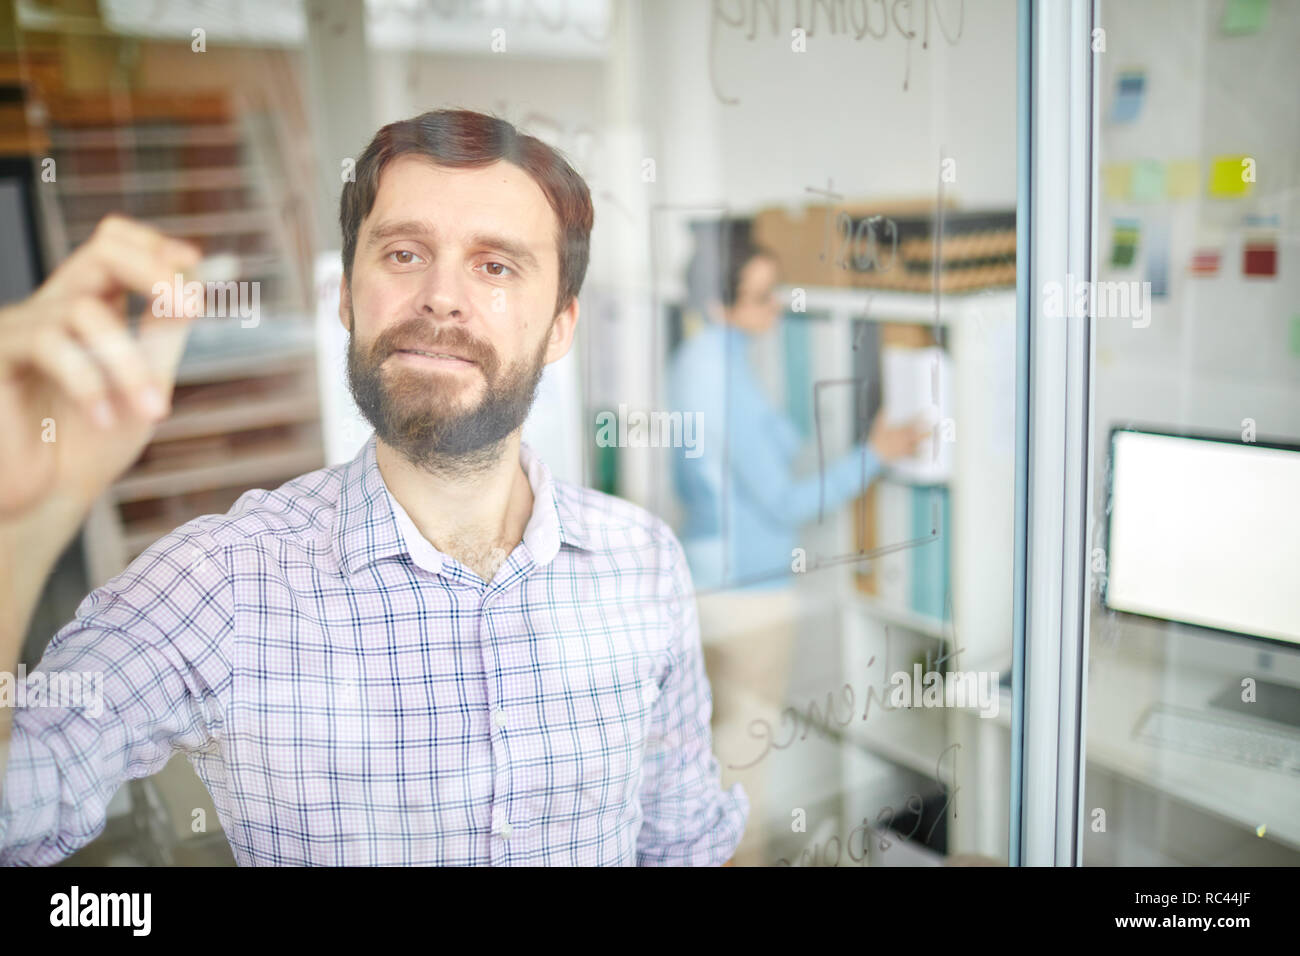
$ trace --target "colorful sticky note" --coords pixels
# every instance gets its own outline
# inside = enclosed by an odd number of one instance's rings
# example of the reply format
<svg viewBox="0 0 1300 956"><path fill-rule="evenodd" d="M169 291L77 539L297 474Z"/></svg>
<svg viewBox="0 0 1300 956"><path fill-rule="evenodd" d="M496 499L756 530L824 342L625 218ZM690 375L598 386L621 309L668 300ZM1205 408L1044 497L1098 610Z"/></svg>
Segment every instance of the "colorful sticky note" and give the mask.
<svg viewBox="0 0 1300 956"><path fill-rule="evenodd" d="M1136 251L1139 235L1139 224L1137 220L1131 219L1115 219L1114 224L1111 261L1112 267L1130 267L1136 259Z"/></svg>
<svg viewBox="0 0 1300 956"><path fill-rule="evenodd" d="M1229 35L1242 35L1256 33L1262 28L1268 9L1268 0L1229 0L1226 6L1222 22L1222 33Z"/></svg>
<svg viewBox="0 0 1300 956"><path fill-rule="evenodd" d="M1116 93L1111 115L1112 123L1130 123L1140 112L1145 90L1145 73L1139 70L1127 70L1119 73L1116 86Z"/></svg>
<svg viewBox="0 0 1300 956"><path fill-rule="evenodd" d="M1133 165L1131 192L1133 200L1148 202L1164 199L1165 187L1165 174L1163 164L1155 160L1141 160Z"/></svg>
<svg viewBox="0 0 1300 956"><path fill-rule="evenodd" d="M1226 198L1247 195L1253 186L1252 175L1254 167L1253 159L1243 155L1215 157L1212 164L1209 187L1210 195L1217 198Z"/></svg>
<svg viewBox="0 0 1300 956"><path fill-rule="evenodd" d="M1275 240L1269 239L1247 241L1243 247L1243 261L1242 270L1244 275L1256 277L1277 277L1277 245Z"/></svg>
<svg viewBox="0 0 1300 956"><path fill-rule="evenodd" d="M1129 198L1132 176L1132 163L1106 163L1101 166L1103 191L1106 198L1114 200L1125 200Z"/></svg>
<svg viewBox="0 0 1300 956"><path fill-rule="evenodd" d="M1281 225L1281 217L1277 214L1269 214L1249 213L1243 217L1243 225L1247 230L1258 231L1265 231L1264 239L1270 237Z"/></svg>
<svg viewBox="0 0 1300 956"><path fill-rule="evenodd" d="M1189 269L1192 275L1200 277L1209 277L1217 274L1219 269L1221 255L1219 249L1209 248L1197 248L1193 254Z"/></svg>
<svg viewBox="0 0 1300 956"><path fill-rule="evenodd" d="M1199 170L1199 164L1194 160L1174 160L1165 165L1165 179L1168 198L1187 198L1195 196L1198 190Z"/></svg>

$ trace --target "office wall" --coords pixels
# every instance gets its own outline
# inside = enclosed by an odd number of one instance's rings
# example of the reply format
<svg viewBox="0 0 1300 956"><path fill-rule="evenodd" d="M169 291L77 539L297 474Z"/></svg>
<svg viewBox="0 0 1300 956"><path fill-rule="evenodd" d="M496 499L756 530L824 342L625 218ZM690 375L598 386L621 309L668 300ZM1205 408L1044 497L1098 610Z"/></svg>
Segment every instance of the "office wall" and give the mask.
<svg viewBox="0 0 1300 956"><path fill-rule="evenodd" d="M1295 58L1294 39L1300 26L1300 5L1271 3L1267 28L1247 35L1227 35L1220 27L1226 3L1155 0L1139 4L1108 2L1103 5L1108 50L1099 58L1103 139L1102 164L1190 159L1199 163L1195 195L1146 201L1104 195L1099 204L1099 278L1146 280L1153 252L1152 230L1169 232L1169 296L1154 299L1149 328L1118 319L1098 321L1096 362L1107 386L1096 390L1094 412L1097 422L1151 421L1182 427L1240 432L1243 418L1254 418L1260 433L1293 440L1300 436L1300 344L1292 344L1300 294L1300 264L1296 260L1295 225L1300 189L1300 63ZM1242 275L1242 249L1249 215L1280 215L1277 277L1257 278ZM1209 165L1217 155L1245 154L1257 160L1258 180L1249 194L1235 199L1208 196ZM1138 116L1128 123L1112 121L1117 74L1134 68L1146 71L1146 96ZM1130 269L1110 265L1114 219L1135 218L1142 226L1138 258ZM1202 278L1188 274L1192 252L1201 245L1221 250L1219 274Z"/></svg>

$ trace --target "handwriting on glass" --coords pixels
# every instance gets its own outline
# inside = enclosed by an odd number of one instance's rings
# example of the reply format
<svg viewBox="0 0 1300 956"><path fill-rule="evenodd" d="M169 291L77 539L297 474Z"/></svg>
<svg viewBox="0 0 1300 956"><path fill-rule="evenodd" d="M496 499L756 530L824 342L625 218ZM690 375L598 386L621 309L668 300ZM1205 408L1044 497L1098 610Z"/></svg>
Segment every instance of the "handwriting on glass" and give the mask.
<svg viewBox="0 0 1300 956"><path fill-rule="evenodd" d="M805 847L799 856L799 866L818 866L823 859L828 866L839 866L844 853L859 866L864 865L868 856L869 839L874 836L879 842L879 849L883 852L893 845L885 836L896 818L893 806L885 806L877 812L874 824L867 817L841 841L838 835L833 835L823 843L811 848ZM957 783L956 751L960 749L961 744L955 742L941 751L937 759L935 776L944 795L944 802L926 833L924 843L928 845L938 823L946 818L947 810L960 787ZM916 815L916 823L908 833L893 831L900 840L911 840L923 822L924 797L917 793L911 793L904 801L905 812ZM942 767L944 756L953 751L950 789L944 785ZM854 855L855 836L861 832L861 855ZM780 858L774 866L791 866L795 865L787 858ZM831 856L831 844L835 847L833 862ZM957 816L955 807L953 817Z"/></svg>
<svg viewBox="0 0 1300 956"><path fill-rule="evenodd" d="M841 728L852 722L856 708L856 693L850 683L845 683L838 692L848 714L844 719L839 719L834 690L827 693L825 713L819 712L817 698L811 699L804 713L793 707L787 707L782 711L779 722L783 725L788 719L792 725L789 738L783 743L775 741L773 726L765 718L756 718L750 722L748 729L750 736L757 740L765 739L766 746L751 762L742 765L728 764L729 769L742 770L756 765L774 749L783 750L794 743L801 714L804 718L804 729L798 740L806 739L809 730L815 728L829 730L831 718ZM896 706L893 700L895 686L890 682L890 686L880 693L875 685L868 685L865 697L865 704L860 718L864 723L869 717L872 703L875 699L881 708L888 711L912 708ZM964 648L956 647L953 651L944 653L933 660L934 668L950 659L957 663ZM886 625L885 632L886 673L888 669L889 648L891 640L890 629ZM927 651L925 670L931 670L931 658ZM874 663L876 658L873 654L865 665L868 670ZM954 646L957 638L954 629L953 640Z"/></svg>
<svg viewBox="0 0 1300 956"><path fill-rule="evenodd" d="M956 45L961 38L964 26L964 0L919 0L858 0L837 4L812 4L808 22L803 22L804 4L799 0L792 4L793 20L783 25L780 3L737 2L737 13L729 15L729 5L722 0L714 0L709 43L710 77L715 95L721 104L736 105L740 100L723 94L718 77L719 37L725 28L732 28L747 41L753 42L762 24L759 14L760 6L768 14L767 24L770 37L790 38L792 48L817 34L819 7L828 15L828 27L830 36L849 35L859 43L867 35L878 41L886 40L892 28L905 42L903 91L909 88L913 41L920 35L922 49L929 49L932 20L949 45ZM951 33L948 21L953 19L957 22Z"/></svg>

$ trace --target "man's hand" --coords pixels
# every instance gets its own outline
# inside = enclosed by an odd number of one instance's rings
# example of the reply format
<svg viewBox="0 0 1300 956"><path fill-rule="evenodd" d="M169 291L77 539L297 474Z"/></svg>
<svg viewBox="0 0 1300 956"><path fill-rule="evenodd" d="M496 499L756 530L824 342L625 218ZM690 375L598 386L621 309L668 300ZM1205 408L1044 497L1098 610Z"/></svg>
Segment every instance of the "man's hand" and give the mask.
<svg viewBox="0 0 1300 956"><path fill-rule="evenodd" d="M174 276L198 263L200 250L119 215L103 219L89 240L68 257L29 298L0 310L0 671L17 661L23 635L51 567L84 519L93 501L140 455L158 420L167 414L176 373L191 319L145 313L136 336L130 335L125 318L127 295L132 291L151 296L156 282L174 283Z"/></svg>
<svg viewBox="0 0 1300 956"><path fill-rule="evenodd" d="M932 433L934 427L924 413L916 417L910 422L900 425L886 425L883 408L875 417L869 432L868 444L882 462L893 462L911 457L915 454L920 443Z"/></svg>
<svg viewBox="0 0 1300 956"><path fill-rule="evenodd" d="M193 245L169 238L147 226L117 215L103 219L90 239L65 260L30 298L0 311L0 481L0 522L33 512L45 500L56 497L85 508L140 455L157 421L165 416L190 320L183 317L156 317L147 309L137 339L128 332L124 311L128 290L150 295L155 285L196 264L201 253Z"/></svg>

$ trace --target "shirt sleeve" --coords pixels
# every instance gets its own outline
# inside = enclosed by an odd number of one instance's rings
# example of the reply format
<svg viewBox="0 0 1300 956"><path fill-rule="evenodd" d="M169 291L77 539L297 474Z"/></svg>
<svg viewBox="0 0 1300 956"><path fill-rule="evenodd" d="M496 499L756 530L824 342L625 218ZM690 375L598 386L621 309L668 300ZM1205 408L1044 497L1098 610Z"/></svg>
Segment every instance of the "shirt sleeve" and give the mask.
<svg viewBox="0 0 1300 956"><path fill-rule="evenodd" d="M644 757L641 793L643 820L637 843L638 866L687 865L721 865L731 858L743 835L749 811L749 800L739 782L726 791L722 790L719 765L713 753L711 726L712 696L704 666L694 591L683 549L673 533L664 525L665 547L661 550L669 589L665 596L673 627L673 656L653 711Z"/></svg>
<svg viewBox="0 0 1300 956"><path fill-rule="evenodd" d="M725 389L718 376L697 368L673 369L673 400L683 408L701 410L704 448L701 463L695 466L700 479L708 484L715 499L723 498L725 486L744 496L775 525L798 526L814 521L822 508L829 514L865 490L882 470L882 462L866 442L857 443L846 454L827 463L818 474L795 476L790 463L803 444L802 436L789 418L770 405L745 363L739 363Z"/></svg>
<svg viewBox="0 0 1300 956"><path fill-rule="evenodd" d="M220 699L233 674L224 641L233 630L233 588L222 550L210 534L192 522L154 543L117 577L89 594L77 609L76 616L52 638L38 666L22 680L24 705L15 708L0 798L0 865L48 865L67 857L103 832L109 801L124 782L160 771L175 750L200 750L212 744L211 732L221 721Z"/></svg>
<svg viewBox="0 0 1300 956"><path fill-rule="evenodd" d="M729 471L734 486L751 500L775 523L799 526L816 519L821 509L830 514L864 490L882 469L881 461L865 442L856 444L844 455L826 464L821 473L804 477L796 476L791 470L790 459L799 446L797 431L790 424L776 425L772 419L780 417L766 414L756 395L747 389L743 394L750 394L750 401L732 410L727 418L731 431Z"/></svg>

